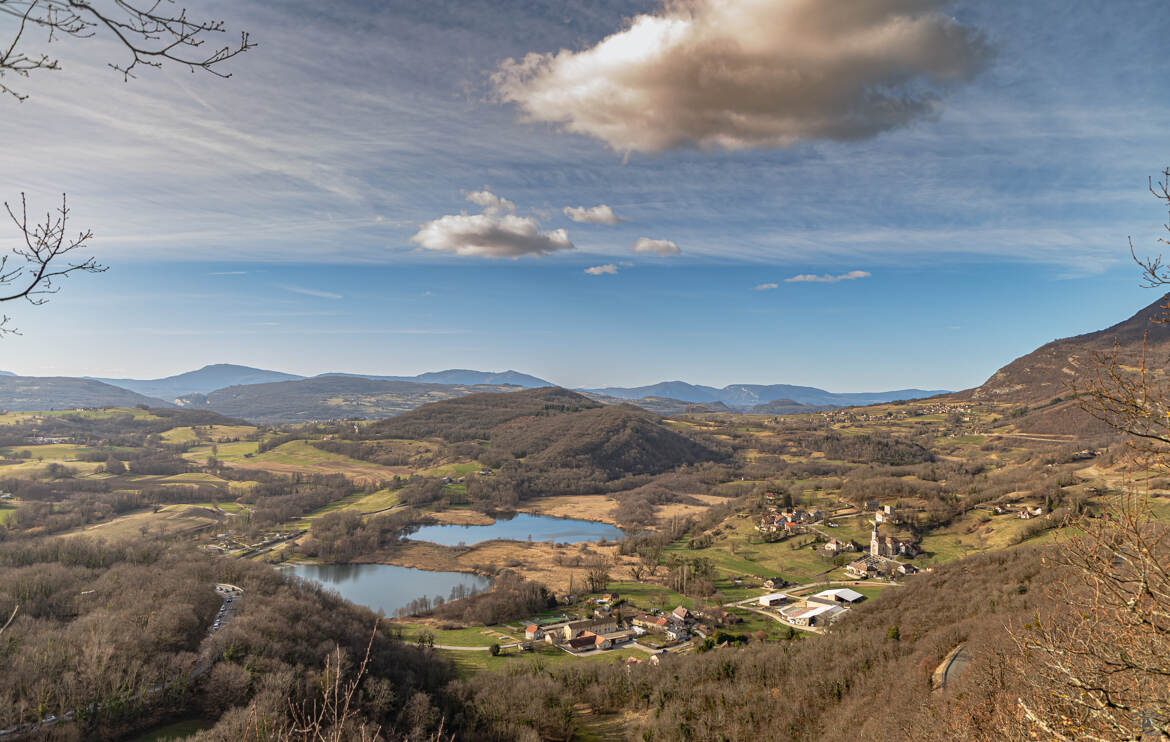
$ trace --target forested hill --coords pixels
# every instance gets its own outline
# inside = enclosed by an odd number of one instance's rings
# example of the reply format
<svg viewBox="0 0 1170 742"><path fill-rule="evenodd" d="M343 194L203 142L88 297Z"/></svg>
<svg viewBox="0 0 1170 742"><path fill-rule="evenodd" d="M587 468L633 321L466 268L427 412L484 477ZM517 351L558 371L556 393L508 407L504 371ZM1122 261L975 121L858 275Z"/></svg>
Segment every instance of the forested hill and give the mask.
<svg viewBox="0 0 1170 742"><path fill-rule="evenodd" d="M441 438L450 442L488 438L495 427L521 417L575 412L584 409L599 408L603 405L580 394L558 387L545 387L536 389L504 393L485 393L437 402L420 407L393 418L375 423L368 428L371 437L408 438Z"/></svg>
<svg viewBox="0 0 1170 742"><path fill-rule="evenodd" d="M1145 353L1148 367L1165 370L1170 352L1170 325L1151 322L1164 313L1160 306L1170 299L1169 293L1140 310L1131 317L1106 329L1053 341L1001 368L981 386L956 394L962 398L1028 404L1047 401L1070 394L1070 385L1078 380L1087 381L1095 374L1095 354L1111 354L1115 351L1132 365Z"/></svg>
<svg viewBox="0 0 1170 742"><path fill-rule="evenodd" d="M473 499L506 506L537 496L625 491L649 483L654 476L694 464L724 460L728 455L719 442L694 432L680 433L657 415L632 405L602 405L576 392L550 387L502 394L481 394L433 403L377 423L346 436L352 440L329 442L330 449L358 458L377 459L390 444L389 439L438 439L463 449L463 454L493 469L494 475L470 477L467 492Z"/></svg>
<svg viewBox="0 0 1170 742"><path fill-rule="evenodd" d="M147 405L151 407L171 407L170 403L98 381L68 377L29 377L9 375L0 375L0 408L12 411L34 411L106 407L132 407L138 405Z"/></svg>
<svg viewBox="0 0 1170 742"><path fill-rule="evenodd" d="M208 409L232 416L260 422L297 422L346 418L375 419L395 415L429 402L481 392L504 391L518 387L452 385L376 380L354 377L330 376L269 383L235 386L219 389L208 394L189 395L176 400L181 406L197 409Z"/></svg>

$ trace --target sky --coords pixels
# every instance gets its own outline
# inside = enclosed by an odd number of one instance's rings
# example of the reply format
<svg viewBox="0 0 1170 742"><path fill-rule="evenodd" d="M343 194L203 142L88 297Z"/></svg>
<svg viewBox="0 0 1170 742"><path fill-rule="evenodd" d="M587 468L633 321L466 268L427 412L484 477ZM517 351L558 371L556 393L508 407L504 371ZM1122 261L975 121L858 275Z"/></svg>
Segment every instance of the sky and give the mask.
<svg viewBox="0 0 1170 742"><path fill-rule="evenodd" d="M108 38L21 41L60 59L60 70L1 80L30 97L0 99L0 196L11 203L25 192L34 210L46 211L68 193L71 230L92 229L91 251L109 271L73 276L45 306L5 305L21 335L0 338L0 369L23 374L153 378L225 361L304 374L335 371L404 375L447 368L516 369L568 386L641 385L674 378L702 384L794 383L841 391L967 388L1048 340L1106 327L1152 301L1128 255L1129 236L1140 254L1156 253L1168 214L1146 190L1147 178L1170 165L1170 82L1154 61L1170 30L1170 6L1163 1L991 0L691 0L656 2L217 2L191 1L191 14L222 19L231 33L247 30L259 46L223 64L228 80L170 65L126 81L107 65L124 61ZM3 225L0 249L14 247L14 229ZM13 20L0 15L0 39L12 38Z"/></svg>

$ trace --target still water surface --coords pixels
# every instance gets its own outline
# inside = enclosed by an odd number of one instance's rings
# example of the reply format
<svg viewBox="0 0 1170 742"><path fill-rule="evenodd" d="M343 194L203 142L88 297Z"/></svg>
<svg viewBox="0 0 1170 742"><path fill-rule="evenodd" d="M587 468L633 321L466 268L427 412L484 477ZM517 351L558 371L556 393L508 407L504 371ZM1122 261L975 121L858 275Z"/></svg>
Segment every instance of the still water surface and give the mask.
<svg viewBox="0 0 1170 742"><path fill-rule="evenodd" d="M390 616L415 599L425 596L433 599L438 596L447 599L453 587L460 585L479 590L485 589L491 584L488 578L474 574L454 572L435 572L393 565L373 564L346 564L324 565L296 564L286 568L292 573L320 584L341 594L344 599Z"/></svg>
<svg viewBox="0 0 1170 742"><path fill-rule="evenodd" d="M520 513L509 519L498 518L492 525L469 526L444 524L423 526L410 533L408 538L419 541L425 541L447 546L469 545L495 539L542 542L552 540L563 543L596 542L603 539L613 541L622 539L623 532L614 526L597 522Z"/></svg>

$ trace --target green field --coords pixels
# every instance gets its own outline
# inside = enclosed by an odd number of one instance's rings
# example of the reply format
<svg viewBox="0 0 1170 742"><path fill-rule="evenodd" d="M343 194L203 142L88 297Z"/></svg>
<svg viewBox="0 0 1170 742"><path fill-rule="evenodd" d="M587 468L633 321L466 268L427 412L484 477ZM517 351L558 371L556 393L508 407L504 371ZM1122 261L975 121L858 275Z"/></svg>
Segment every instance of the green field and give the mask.
<svg viewBox="0 0 1170 742"><path fill-rule="evenodd" d="M383 489L369 494L357 492L330 503L288 525L297 528L308 528L312 520L331 512L340 511L352 511L367 515L397 506L399 502L397 495L392 491L387 489Z"/></svg>
<svg viewBox="0 0 1170 742"><path fill-rule="evenodd" d="M673 554L689 558L701 557L710 559L724 577L758 575L766 577L778 575L795 582L809 582L844 577L844 571L823 558L809 546L793 550L792 545L807 537L801 536L775 543L750 543L748 538L756 538L753 519L732 517L724 521L716 531L715 541L709 548L691 549L686 541L674 542L666 551L667 555Z"/></svg>
<svg viewBox="0 0 1170 742"><path fill-rule="evenodd" d="M472 674L488 671L519 671L525 667L538 667L549 668L574 663L624 663L628 657L647 658L648 654L642 650L629 648L611 651L585 657L575 657L560 649L547 645L539 646L530 653L513 648L494 658L486 651L458 651L436 650L438 654L452 661L458 674L465 677Z"/></svg>
<svg viewBox="0 0 1170 742"><path fill-rule="evenodd" d="M456 478L465 476L473 472L479 471L483 466L477 462L466 462L462 463L455 463L418 471L419 476L432 477L445 477Z"/></svg>
<svg viewBox="0 0 1170 742"><path fill-rule="evenodd" d="M170 476L158 480L162 483L221 484L227 484L227 481L213 474L205 472L189 472Z"/></svg>
<svg viewBox="0 0 1170 742"><path fill-rule="evenodd" d="M136 420L161 420L162 418L142 409L117 407L111 408L76 410L62 410L19 412L6 412L0 415L0 425L12 425L43 417L79 417L83 419L105 419L130 415Z"/></svg>
<svg viewBox="0 0 1170 742"><path fill-rule="evenodd" d="M423 630L430 630L434 637L434 644L450 646L471 646L488 647L494 643L505 644L525 639L523 634L510 631L498 626L492 627L478 627L444 630L431 628L421 624L393 624L393 626L402 630L404 641L413 642Z"/></svg>
<svg viewBox="0 0 1170 742"><path fill-rule="evenodd" d="M244 461L246 454L255 454L260 443L254 441L239 441L237 442L215 444L216 452L215 457L226 462ZM190 461L202 462L212 455L212 443L192 449L182 456Z"/></svg>
<svg viewBox="0 0 1170 742"><path fill-rule="evenodd" d="M256 433L256 428L249 426L215 425L213 426L201 426L197 429L190 426L174 428L163 433L161 438L168 443L182 443L195 442L200 440L209 441L217 441L234 438L240 438Z"/></svg>
<svg viewBox="0 0 1170 742"><path fill-rule="evenodd" d="M628 603L644 610L660 609L671 610L680 605L692 610L695 606L695 600L661 586L641 583L609 583L608 591L615 592Z"/></svg>

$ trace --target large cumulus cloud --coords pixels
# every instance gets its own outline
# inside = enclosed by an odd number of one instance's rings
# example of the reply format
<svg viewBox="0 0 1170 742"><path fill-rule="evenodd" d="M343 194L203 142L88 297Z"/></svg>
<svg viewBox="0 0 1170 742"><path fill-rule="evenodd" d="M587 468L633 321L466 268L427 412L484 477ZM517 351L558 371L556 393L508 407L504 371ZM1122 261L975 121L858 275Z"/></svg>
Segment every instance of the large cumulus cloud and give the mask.
<svg viewBox="0 0 1170 742"><path fill-rule="evenodd" d="M785 147L802 140L860 140L937 112L940 92L973 77L989 53L981 34L943 14L944 0L668 0L657 13L638 15L623 29L582 52L535 53L502 63L492 78L500 99L516 104L528 120L558 123L564 130L597 138L619 151L655 152L686 145L729 149Z"/></svg>
<svg viewBox="0 0 1170 742"><path fill-rule="evenodd" d="M451 253L462 256L473 256L497 258L504 257L516 258L527 255L539 255L575 248L564 229L542 231L540 223L534 218L518 216L513 203L486 190L467 194L467 200L482 207L483 213L447 215L423 224L411 240L425 249Z"/></svg>

